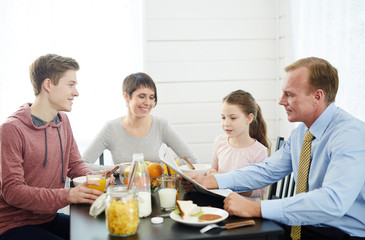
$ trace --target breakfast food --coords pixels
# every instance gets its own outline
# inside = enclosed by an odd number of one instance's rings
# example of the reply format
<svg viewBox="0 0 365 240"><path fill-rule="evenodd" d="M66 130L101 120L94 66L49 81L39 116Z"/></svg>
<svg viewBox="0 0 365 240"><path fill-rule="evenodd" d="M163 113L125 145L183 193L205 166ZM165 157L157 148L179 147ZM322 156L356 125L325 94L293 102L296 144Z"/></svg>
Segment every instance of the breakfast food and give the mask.
<svg viewBox="0 0 365 240"><path fill-rule="evenodd" d="M154 162L155 163L150 163L147 168L150 176L151 178L155 178L161 176L163 174L163 170L162 166L158 163Z"/></svg>
<svg viewBox="0 0 365 240"><path fill-rule="evenodd" d="M131 164L128 164L125 168L123 174L125 178L126 176L126 179L129 175L130 170L131 172ZM146 161L145 162L145 163L147 167L148 169L148 167L151 163L152 162Z"/></svg>
<svg viewBox="0 0 365 240"><path fill-rule="evenodd" d="M177 200L176 202L178 209L180 212L181 217L183 220L195 215L201 213L201 207L200 207L196 204L192 203L194 202L190 200Z"/></svg>
<svg viewBox="0 0 365 240"><path fill-rule="evenodd" d="M168 174L167 165L163 163L163 167L165 175L166 174ZM180 163L179 158L176 157L176 159L174 156L174 160L177 166L179 166L179 161ZM177 174L174 170L170 168L170 172L172 175Z"/></svg>
<svg viewBox="0 0 365 240"><path fill-rule="evenodd" d="M202 215L198 218L199 222L212 221L222 218L222 216L215 214L204 214Z"/></svg>
<svg viewBox="0 0 365 240"><path fill-rule="evenodd" d="M107 226L110 233L114 235L118 235L125 236L133 234L136 232L139 224L138 211L138 207L136 199L130 199L125 202L113 200L108 207L106 212Z"/></svg>

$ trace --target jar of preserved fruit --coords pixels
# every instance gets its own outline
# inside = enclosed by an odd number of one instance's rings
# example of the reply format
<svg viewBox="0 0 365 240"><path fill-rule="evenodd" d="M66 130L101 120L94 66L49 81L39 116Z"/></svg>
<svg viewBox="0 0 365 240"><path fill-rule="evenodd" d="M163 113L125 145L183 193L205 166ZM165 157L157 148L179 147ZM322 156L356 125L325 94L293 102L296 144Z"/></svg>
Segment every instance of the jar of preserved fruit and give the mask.
<svg viewBox="0 0 365 240"><path fill-rule="evenodd" d="M106 206L105 213L106 225L111 235L118 236L127 236L134 235L137 231L139 224L138 207L138 203L135 190L127 190L126 186L115 185L110 187L107 189Z"/></svg>

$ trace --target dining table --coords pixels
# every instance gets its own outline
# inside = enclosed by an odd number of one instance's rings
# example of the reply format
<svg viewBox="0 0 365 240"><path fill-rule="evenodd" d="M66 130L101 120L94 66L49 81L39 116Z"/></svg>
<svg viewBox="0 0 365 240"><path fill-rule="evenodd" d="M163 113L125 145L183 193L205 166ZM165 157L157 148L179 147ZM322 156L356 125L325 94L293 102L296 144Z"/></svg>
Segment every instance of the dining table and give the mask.
<svg viewBox="0 0 365 240"><path fill-rule="evenodd" d="M149 217L140 218L140 222L136 234L126 237L120 237L109 234L105 221L105 214L103 211L98 217L93 217L89 215L90 204L70 204L70 236L71 240L115 240L119 239L134 240L171 240L216 239L269 239L271 240L278 239L285 231L276 223L270 220L258 218L252 218L256 223L252 226L247 226L228 230L224 229L213 229L205 233L200 232L201 226L192 226L177 222L170 218L169 213L161 210L157 192L151 193L152 212ZM191 200L199 206L208 206L223 209L223 202L224 198L197 192L186 192L180 187L178 198L182 200ZM230 216L218 224L222 225L250 219L247 219L234 216ZM159 224L154 224L150 221L152 217L163 216L163 222Z"/></svg>

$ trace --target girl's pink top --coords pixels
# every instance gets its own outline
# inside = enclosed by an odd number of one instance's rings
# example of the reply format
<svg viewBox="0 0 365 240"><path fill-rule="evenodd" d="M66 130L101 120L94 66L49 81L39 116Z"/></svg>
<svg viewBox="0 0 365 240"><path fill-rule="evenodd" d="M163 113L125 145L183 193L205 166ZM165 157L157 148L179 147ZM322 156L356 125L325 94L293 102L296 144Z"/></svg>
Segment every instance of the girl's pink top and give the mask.
<svg viewBox="0 0 365 240"><path fill-rule="evenodd" d="M262 162L266 158L268 157L268 149L264 145L257 141L249 147L241 148L235 148L231 146L228 142L228 136L224 135L216 137L215 142L214 151L212 164L212 168L216 169L220 173L225 173L230 171L248 166L249 164ZM261 188L253 191L250 197L253 198L259 198L264 194L265 188Z"/></svg>

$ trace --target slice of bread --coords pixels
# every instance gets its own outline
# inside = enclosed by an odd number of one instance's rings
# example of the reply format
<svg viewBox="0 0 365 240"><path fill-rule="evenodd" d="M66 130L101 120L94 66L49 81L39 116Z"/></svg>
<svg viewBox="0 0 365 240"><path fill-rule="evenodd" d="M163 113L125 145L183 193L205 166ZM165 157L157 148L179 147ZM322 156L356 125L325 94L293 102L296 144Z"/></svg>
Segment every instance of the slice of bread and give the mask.
<svg viewBox="0 0 365 240"><path fill-rule="evenodd" d="M176 202L179 210L180 212L181 217L183 220L189 218L190 216L198 214L201 210L201 208L196 205L198 204L194 204L193 201L189 200L177 200Z"/></svg>

